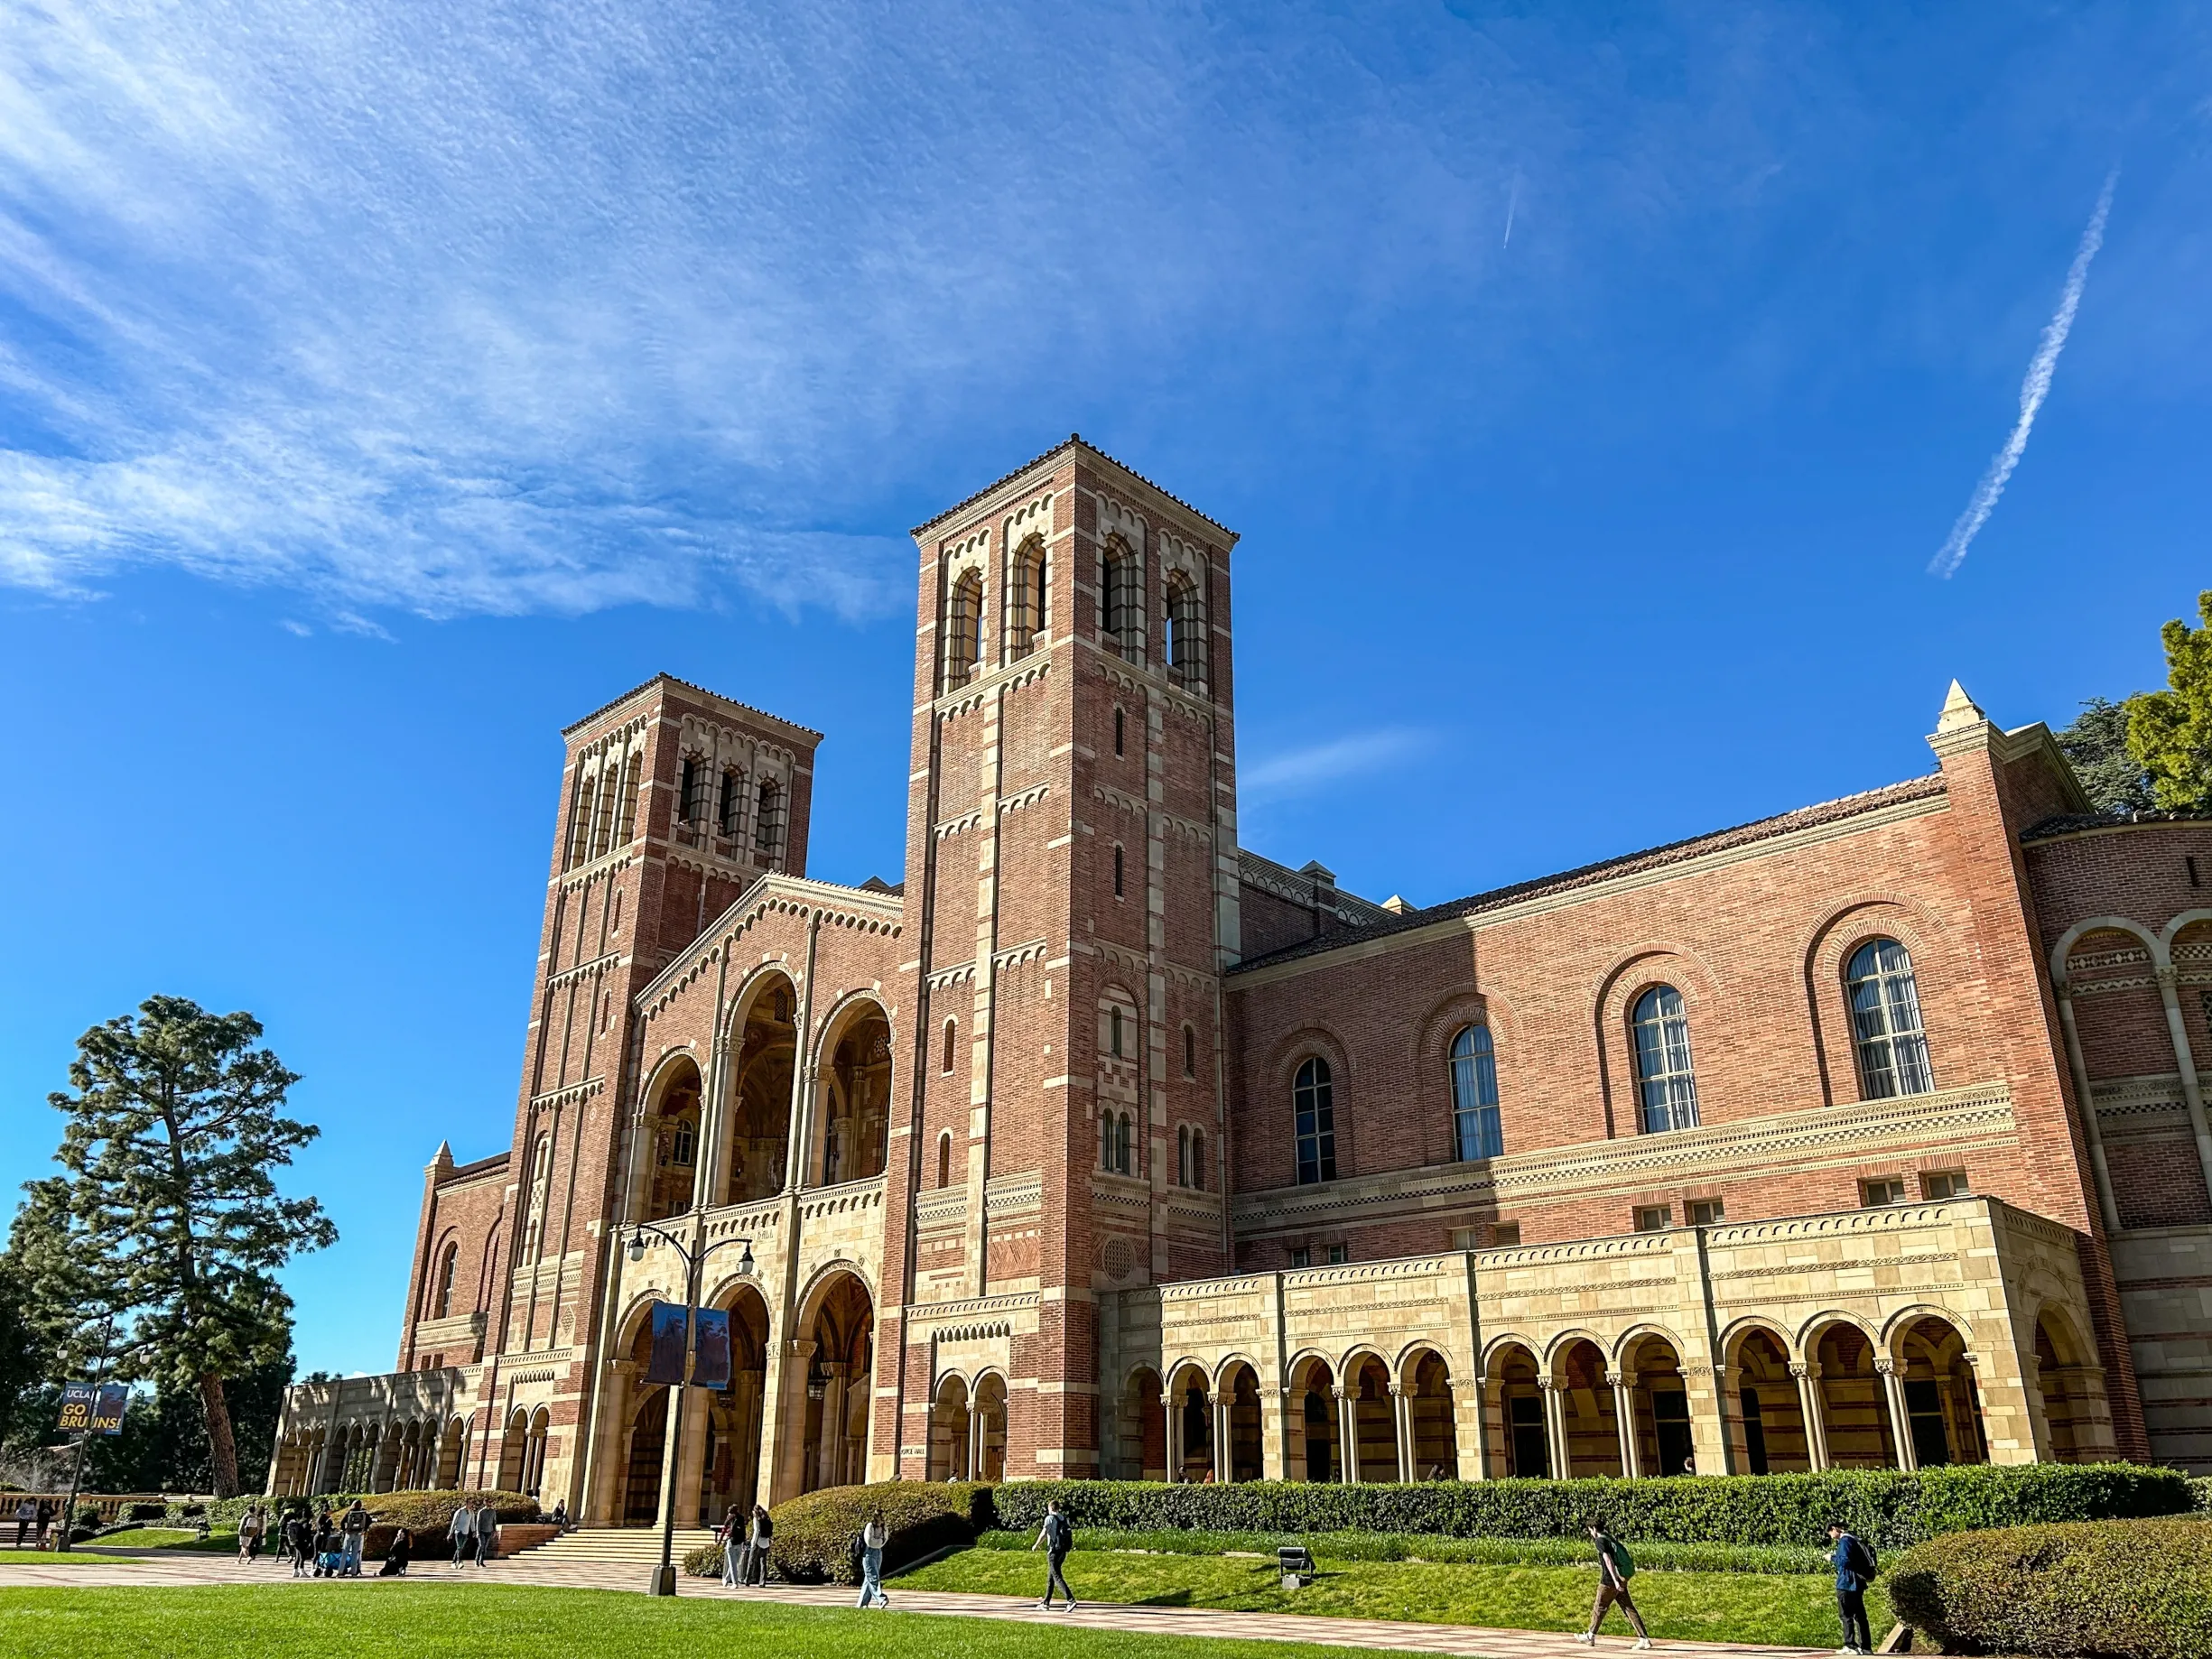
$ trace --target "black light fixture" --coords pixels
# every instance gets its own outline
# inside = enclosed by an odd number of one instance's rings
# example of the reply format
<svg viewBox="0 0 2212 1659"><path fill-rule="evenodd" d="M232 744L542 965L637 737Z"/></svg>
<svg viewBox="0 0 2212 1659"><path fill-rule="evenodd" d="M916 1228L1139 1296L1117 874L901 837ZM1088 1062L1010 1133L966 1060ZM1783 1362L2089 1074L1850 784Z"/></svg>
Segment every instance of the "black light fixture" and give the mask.
<svg viewBox="0 0 2212 1659"><path fill-rule="evenodd" d="M750 1240L746 1240L743 1246L736 1271L740 1278L749 1278L755 1274L756 1263L750 1246Z"/></svg>
<svg viewBox="0 0 2212 1659"><path fill-rule="evenodd" d="M642 1263L646 1254L643 1234L634 1232L627 1249L628 1261L633 1265Z"/></svg>

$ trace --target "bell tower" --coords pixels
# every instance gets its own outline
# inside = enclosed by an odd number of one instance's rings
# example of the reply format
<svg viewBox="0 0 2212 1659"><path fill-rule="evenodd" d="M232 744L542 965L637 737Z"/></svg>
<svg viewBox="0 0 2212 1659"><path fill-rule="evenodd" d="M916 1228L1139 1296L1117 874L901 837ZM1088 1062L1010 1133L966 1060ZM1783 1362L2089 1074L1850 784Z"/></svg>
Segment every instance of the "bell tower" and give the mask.
<svg viewBox="0 0 2212 1659"><path fill-rule="evenodd" d="M1002 1460L981 1471L1017 1478L1096 1474L1101 1449L1101 1327L1129 1287L1227 1271L1221 972L1237 956L1238 907L1229 561L1236 535L1075 436L915 531L920 565L906 893L921 984L908 1117L919 1136L908 1249L888 1253L884 1304L909 1309L904 1397L929 1399L945 1329L929 1311L1008 1333L1008 1397ZM920 1447L903 1444L902 1472L921 1475Z"/></svg>

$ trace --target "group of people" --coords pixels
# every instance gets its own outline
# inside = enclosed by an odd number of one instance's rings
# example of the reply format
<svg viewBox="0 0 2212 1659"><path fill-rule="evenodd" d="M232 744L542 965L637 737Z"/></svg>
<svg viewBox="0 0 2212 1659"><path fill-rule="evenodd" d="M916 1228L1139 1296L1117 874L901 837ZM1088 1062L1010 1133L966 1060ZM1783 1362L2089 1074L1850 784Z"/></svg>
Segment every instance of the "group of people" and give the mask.
<svg viewBox="0 0 2212 1659"><path fill-rule="evenodd" d="M1827 1560L1835 1574L1835 1589L1843 1636L1840 1655L1866 1655L1873 1651L1863 1593L1878 1573L1878 1563L1873 1549L1850 1531L1845 1524L1838 1519L1829 1524ZM1636 1634L1635 1649L1650 1649L1652 1645L1647 1627L1633 1601L1629 1583L1636 1570L1631 1552L1599 1522L1589 1523L1588 1531L1598 1553L1599 1584L1588 1630L1575 1635L1577 1643L1593 1646L1608 1609L1619 1606Z"/></svg>
<svg viewBox="0 0 2212 1659"><path fill-rule="evenodd" d="M55 1507L50 1499L37 1499L26 1495L18 1501L14 1509L15 1527L15 1548L24 1548L28 1540L31 1547L42 1550L46 1547L46 1535L56 1516Z"/></svg>
<svg viewBox="0 0 2212 1659"><path fill-rule="evenodd" d="M250 1562L258 1558L265 1542L274 1536L278 1563L291 1562L293 1577L337 1578L361 1576L365 1546L373 1518L361 1499L356 1497L340 1512L325 1503L311 1512L303 1505L288 1515L260 1506L250 1506L239 1523L239 1558ZM491 1505L464 1499L448 1524L454 1565L485 1565L496 1555L498 1533L497 1513ZM414 1534L402 1525L386 1546L378 1577L404 1576L411 1564L417 1542Z"/></svg>
<svg viewBox="0 0 2212 1659"><path fill-rule="evenodd" d="M756 1503L748 1512L738 1506L730 1506L715 1534L721 1552L721 1580L729 1588L743 1588L755 1583L766 1587L772 1563L773 1521L766 1506Z"/></svg>

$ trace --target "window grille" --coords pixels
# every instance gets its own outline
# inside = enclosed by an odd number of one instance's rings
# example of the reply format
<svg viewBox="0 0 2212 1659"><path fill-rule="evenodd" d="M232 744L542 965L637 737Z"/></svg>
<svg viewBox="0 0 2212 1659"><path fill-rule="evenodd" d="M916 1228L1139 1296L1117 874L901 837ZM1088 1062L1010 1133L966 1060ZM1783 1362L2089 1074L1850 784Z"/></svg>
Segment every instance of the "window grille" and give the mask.
<svg viewBox="0 0 2212 1659"><path fill-rule="evenodd" d="M724 768L720 775L717 817L719 832L724 839L734 839L739 834L743 804L743 774L733 766Z"/></svg>
<svg viewBox="0 0 2212 1659"><path fill-rule="evenodd" d="M983 594L981 578L971 570L954 582L947 601L946 636L943 650L945 688L949 690L967 684L981 665L983 616Z"/></svg>
<svg viewBox="0 0 2212 1659"><path fill-rule="evenodd" d="M1187 689L1202 688L1207 677L1204 607L1197 583L1180 576L1169 582L1164 610L1164 653L1173 682Z"/></svg>
<svg viewBox="0 0 2212 1659"><path fill-rule="evenodd" d="M1857 1056L1866 1098L1878 1098L1929 1092L1933 1083L1912 962L1907 950L1895 940L1879 939L1863 945L1852 957L1845 975Z"/></svg>
<svg viewBox="0 0 2212 1659"><path fill-rule="evenodd" d="M1503 1152L1494 1053L1492 1036L1485 1025L1464 1026L1455 1037L1450 1047L1450 1073L1455 1153L1460 1161L1497 1157Z"/></svg>
<svg viewBox="0 0 2212 1659"><path fill-rule="evenodd" d="M781 857L783 847L783 822L784 802L782 787L773 781L765 781L760 784L756 821L756 844L758 862L770 864Z"/></svg>
<svg viewBox="0 0 2212 1659"><path fill-rule="evenodd" d="M1653 1133L1695 1126L1699 1119L1687 1016L1679 993L1673 987L1661 985L1647 989L1635 1005L1632 1027L1640 1093L1643 1132Z"/></svg>
<svg viewBox="0 0 2212 1659"><path fill-rule="evenodd" d="M1336 1179L1333 1102L1333 1078L1327 1061L1314 1055L1300 1064L1294 1080L1294 1120L1297 1182L1303 1185Z"/></svg>

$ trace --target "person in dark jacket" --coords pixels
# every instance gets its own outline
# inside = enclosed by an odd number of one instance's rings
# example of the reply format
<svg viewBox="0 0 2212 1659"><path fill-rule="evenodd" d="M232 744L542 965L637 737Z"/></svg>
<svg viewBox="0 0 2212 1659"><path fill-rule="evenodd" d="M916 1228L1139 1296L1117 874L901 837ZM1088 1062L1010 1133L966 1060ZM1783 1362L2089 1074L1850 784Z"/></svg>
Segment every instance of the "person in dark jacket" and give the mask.
<svg viewBox="0 0 2212 1659"><path fill-rule="evenodd" d="M412 1534L404 1526L397 1529L388 1548L378 1576L404 1576L411 1562L413 1542Z"/></svg>
<svg viewBox="0 0 2212 1659"><path fill-rule="evenodd" d="M1623 1546L1609 1534L1602 1523L1591 1522L1587 1529L1599 1556L1600 1579L1588 1632L1576 1634L1575 1641L1585 1645L1594 1645L1597 1633L1610 1607L1620 1605L1636 1633L1635 1649L1650 1649L1652 1645L1647 1628L1631 1596L1629 1582L1635 1570L1632 1559Z"/></svg>
<svg viewBox="0 0 2212 1659"><path fill-rule="evenodd" d="M1864 1602L1864 1590L1873 1576L1873 1553L1841 1521L1833 1521L1829 1527L1829 1560L1835 1570L1835 1588L1844 1642L1840 1652L1846 1654L1871 1654L1873 1644Z"/></svg>
<svg viewBox="0 0 2212 1659"><path fill-rule="evenodd" d="M1057 1500L1048 1501L1047 1511L1038 1534L1030 1550L1044 1547L1047 1557L1048 1575L1045 1595L1037 1605L1039 1610L1054 1610L1053 1593L1056 1587L1065 1599L1065 1610L1073 1610L1078 1605L1064 1577L1064 1563L1073 1546L1073 1527L1061 1511Z"/></svg>
<svg viewBox="0 0 2212 1659"><path fill-rule="evenodd" d="M767 1586L772 1561L773 1522L768 1508L757 1503L752 1512L749 1533L747 1576L748 1580L763 1588Z"/></svg>
<svg viewBox="0 0 2212 1659"><path fill-rule="evenodd" d="M312 1555L314 1533L306 1513L303 1508L291 1515L285 1523L285 1544L293 1564L293 1577L309 1576L313 1567Z"/></svg>

